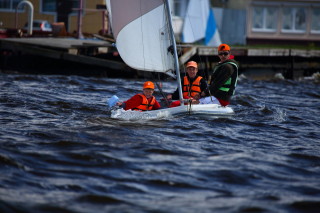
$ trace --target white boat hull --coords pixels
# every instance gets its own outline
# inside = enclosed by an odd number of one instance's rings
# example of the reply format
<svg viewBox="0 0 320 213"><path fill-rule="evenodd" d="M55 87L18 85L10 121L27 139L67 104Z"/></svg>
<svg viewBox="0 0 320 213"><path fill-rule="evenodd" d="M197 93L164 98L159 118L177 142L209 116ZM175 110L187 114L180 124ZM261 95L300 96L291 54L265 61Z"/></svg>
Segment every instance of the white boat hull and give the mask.
<svg viewBox="0 0 320 213"><path fill-rule="evenodd" d="M111 111L111 117L114 118L128 120L152 119L164 118L173 116L178 115L203 115L224 116L233 115L234 113L233 109L229 107L224 107L217 104L201 104L199 105L186 105L170 108L148 111L138 112L140 111L132 111L130 110L126 111L122 109L119 109Z"/></svg>

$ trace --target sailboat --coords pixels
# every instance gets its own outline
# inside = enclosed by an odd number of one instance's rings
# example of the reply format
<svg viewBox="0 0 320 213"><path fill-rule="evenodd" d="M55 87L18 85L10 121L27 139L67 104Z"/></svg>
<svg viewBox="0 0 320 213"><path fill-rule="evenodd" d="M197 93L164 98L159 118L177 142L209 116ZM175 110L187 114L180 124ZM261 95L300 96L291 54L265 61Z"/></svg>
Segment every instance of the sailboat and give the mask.
<svg viewBox="0 0 320 213"><path fill-rule="evenodd" d="M129 66L135 69L150 72L155 72L164 73L176 79L178 87L181 106L156 110L140 112L134 111L134 116L130 118L136 119L147 118L156 118L170 115L187 114L220 115L230 115L235 112L229 107L223 107L217 104L190 104L184 105L177 49L172 24L172 20L169 0L106 0L113 34L116 42L116 46L119 53L124 62ZM114 119L122 116L119 110L111 112Z"/></svg>

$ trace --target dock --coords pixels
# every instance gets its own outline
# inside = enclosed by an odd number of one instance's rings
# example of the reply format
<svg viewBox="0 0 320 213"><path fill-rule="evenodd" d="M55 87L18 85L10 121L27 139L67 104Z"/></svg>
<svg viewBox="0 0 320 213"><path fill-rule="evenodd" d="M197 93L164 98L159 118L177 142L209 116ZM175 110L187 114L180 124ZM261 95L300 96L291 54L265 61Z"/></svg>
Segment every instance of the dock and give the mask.
<svg viewBox="0 0 320 213"><path fill-rule="evenodd" d="M255 79L269 79L278 74L282 74L287 79L298 79L305 76L310 76L315 73L320 71L320 50L308 49L295 49L273 48L253 48L235 47L231 49L231 54L235 56L235 60L239 62L239 73ZM217 51L216 48L201 46L191 46L188 51L180 56L180 61L185 62L188 60L194 60L198 62L200 69L205 73L202 75L208 75L212 70L214 66L218 61Z"/></svg>
<svg viewBox="0 0 320 213"><path fill-rule="evenodd" d="M24 73L57 74L94 75L112 77L134 77L149 76L144 71L134 70L126 65L118 54L111 41L100 39L84 39L43 37L33 38L6 38L0 39L0 71L13 70ZM231 52L240 65L239 72L249 76L260 78L268 77L277 73L281 73L285 78L294 79L304 76L311 76L313 73L320 72L320 50L310 50L271 48L240 48L234 47ZM193 60L199 62L199 70L202 75L208 76L214 66L218 61L217 52L216 48L193 45L178 45L179 57L181 67L189 60ZM183 74L184 69L181 69Z"/></svg>
<svg viewBox="0 0 320 213"><path fill-rule="evenodd" d="M51 61L50 65L54 64L58 66L49 66L43 65L42 70L47 70L63 68L68 68L73 65L78 69L78 74L91 75L94 69L101 73L101 70L120 71L128 74L131 70L123 63L119 56L115 57L111 54L116 50L115 49L110 42L94 39L83 39L42 37L40 38L10 38L0 39L0 51L1 57L0 66L2 69L11 68L21 70L23 65L26 69L32 64ZM15 64L21 62L25 64L16 66ZM86 74L85 68L88 69Z"/></svg>

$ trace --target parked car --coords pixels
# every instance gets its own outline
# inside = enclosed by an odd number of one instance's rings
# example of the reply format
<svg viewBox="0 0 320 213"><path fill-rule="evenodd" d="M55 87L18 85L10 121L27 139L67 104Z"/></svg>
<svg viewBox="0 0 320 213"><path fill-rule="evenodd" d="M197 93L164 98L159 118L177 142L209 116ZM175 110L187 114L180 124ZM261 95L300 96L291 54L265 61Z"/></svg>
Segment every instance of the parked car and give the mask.
<svg viewBox="0 0 320 213"><path fill-rule="evenodd" d="M52 27L50 23L48 21L44 20L34 20L33 23L33 31L44 32L52 32ZM27 22L23 28L23 30L28 30L28 24Z"/></svg>

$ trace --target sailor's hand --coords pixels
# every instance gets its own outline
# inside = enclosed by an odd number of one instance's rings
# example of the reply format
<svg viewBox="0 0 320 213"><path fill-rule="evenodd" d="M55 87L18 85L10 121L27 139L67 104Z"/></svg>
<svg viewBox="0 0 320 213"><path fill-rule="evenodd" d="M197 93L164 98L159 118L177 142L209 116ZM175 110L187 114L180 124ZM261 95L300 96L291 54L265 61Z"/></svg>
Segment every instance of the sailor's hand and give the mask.
<svg viewBox="0 0 320 213"><path fill-rule="evenodd" d="M193 96L193 99L198 100L200 99L200 94L197 94Z"/></svg>
<svg viewBox="0 0 320 213"><path fill-rule="evenodd" d="M192 104L199 104L200 103L199 100L192 100Z"/></svg>
<svg viewBox="0 0 320 213"><path fill-rule="evenodd" d="M185 99L185 103L198 104L199 104L199 100L192 98L187 98L189 99Z"/></svg>
<svg viewBox="0 0 320 213"><path fill-rule="evenodd" d="M172 98L172 94L168 94L167 97L168 100L171 100Z"/></svg>
<svg viewBox="0 0 320 213"><path fill-rule="evenodd" d="M189 101L193 104L199 104L199 97L198 99L196 98L190 98Z"/></svg>
<svg viewBox="0 0 320 213"><path fill-rule="evenodd" d="M117 102L116 105L118 106L120 106L124 103L122 102Z"/></svg>

